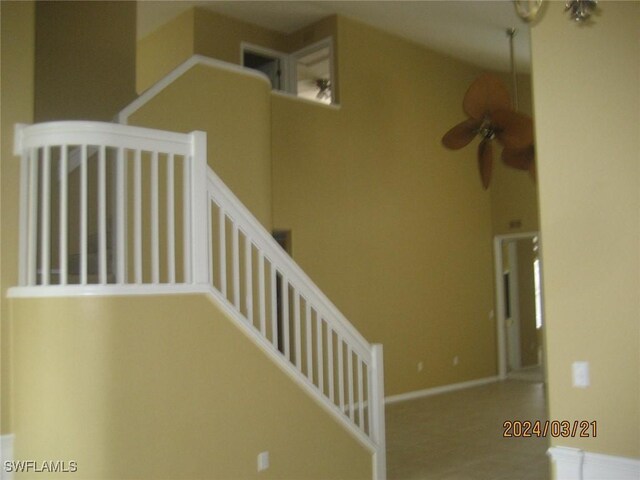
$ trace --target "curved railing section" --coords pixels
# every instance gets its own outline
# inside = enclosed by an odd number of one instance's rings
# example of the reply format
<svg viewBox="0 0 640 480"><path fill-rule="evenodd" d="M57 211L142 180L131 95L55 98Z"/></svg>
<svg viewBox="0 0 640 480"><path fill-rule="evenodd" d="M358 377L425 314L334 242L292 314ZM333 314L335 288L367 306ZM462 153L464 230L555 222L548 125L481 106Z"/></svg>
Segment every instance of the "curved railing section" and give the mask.
<svg viewBox="0 0 640 480"><path fill-rule="evenodd" d="M206 134L199 132L184 134L99 122L56 122L16 127L15 153L21 156L20 247L20 295L114 293L204 291L209 293L251 339L374 454L374 478L385 478L385 448L382 346L369 344L206 164Z"/></svg>
<svg viewBox="0 0 640 480"><path fill-rule="evenodd" d="M199 132L184 134L98 122L52 122L16 128L15 153L21 157L20 245L19 285L48 287L208 284L208 272L201 262L206 253L206 134Z"/></svg>

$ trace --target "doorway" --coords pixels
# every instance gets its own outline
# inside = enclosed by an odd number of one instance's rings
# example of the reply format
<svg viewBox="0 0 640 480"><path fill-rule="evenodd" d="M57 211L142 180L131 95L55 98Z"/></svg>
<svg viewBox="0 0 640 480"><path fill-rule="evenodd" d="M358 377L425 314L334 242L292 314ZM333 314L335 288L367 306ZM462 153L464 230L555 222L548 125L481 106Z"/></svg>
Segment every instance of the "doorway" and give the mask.
<svg viewBox="0 0 640 480"><path fill-rule="evenodd" d="M495 282L497 322L498 374L501 379L512 378L536 381L544 381L544 344L543 297L541 285L542 259L540 253L540 238L537 231L527 233L496 236L494 240Z"/></svg>
<svg viewBox="0 0 640 480"><path fill-rule="evenodd" d="M273 90L287 90L287 55L270 49L249 44L243 42L241 45L241 64L245 67L260 71L266 75L270 82Z"/></svg>

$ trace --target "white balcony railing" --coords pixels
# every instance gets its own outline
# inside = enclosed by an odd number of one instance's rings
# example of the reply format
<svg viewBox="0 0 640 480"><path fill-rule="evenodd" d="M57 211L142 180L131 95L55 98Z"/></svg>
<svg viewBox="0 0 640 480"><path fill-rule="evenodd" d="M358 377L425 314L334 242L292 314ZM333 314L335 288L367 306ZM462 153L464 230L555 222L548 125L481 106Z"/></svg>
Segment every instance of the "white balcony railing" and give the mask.
<svg viewBox="0 0 640 480"><path fill-rule="evenodd" d="M16 127L15 153L21 156L20 241L20 286L13 295L64 295L68 294L206 291L257 345L373 453L374 478L385 478L385 444L382 346L369 344L279 245L206 164L206 135L201 132L183 134L98 122L57 122Z"/></svg>
<svg viewBox="0 0 640 480"><path fill-rule="evenodd" d="M17 127L14 153L21 156L20 239L20 286L63 286L169 284L207 284L208 274L201 260L206 254L206 135L200 131L188 135L100 122L54 122Z"/></svg>

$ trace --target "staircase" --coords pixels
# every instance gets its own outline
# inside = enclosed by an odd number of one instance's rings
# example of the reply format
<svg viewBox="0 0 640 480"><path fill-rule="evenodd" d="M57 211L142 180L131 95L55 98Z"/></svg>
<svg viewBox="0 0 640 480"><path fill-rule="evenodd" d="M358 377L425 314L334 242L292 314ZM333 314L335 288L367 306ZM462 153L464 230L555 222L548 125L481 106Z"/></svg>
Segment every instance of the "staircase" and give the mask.
<svg viewBox="0 0 640 480"><path fill-rule="evenodd" d="M16 127L15 153L21 157L20 202L20 287L11 290L12 296L59 296L85 294L206 293L232 318L236 325L300 386L372 453L374 479L386 478L382 346L369 344L280 246L207 165L205 133L183 134L101 122L55 122Z"/></svg>

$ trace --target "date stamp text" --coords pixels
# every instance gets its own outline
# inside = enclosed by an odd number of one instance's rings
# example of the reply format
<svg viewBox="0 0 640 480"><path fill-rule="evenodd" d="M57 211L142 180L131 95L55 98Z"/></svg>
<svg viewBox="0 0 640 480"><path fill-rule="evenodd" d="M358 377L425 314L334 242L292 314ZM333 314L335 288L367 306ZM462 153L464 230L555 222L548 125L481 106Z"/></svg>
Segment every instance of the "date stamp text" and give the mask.
<svg viewBox="0 0 640 480"><path fill-rule="evenodd" d="M597 421L577 420L572 421L564 420L536 420L532 421L526 420L522 421L518 420L508 420L503 423L503 437L508 438L536 437L593 438L597 437Z"/></svg>

